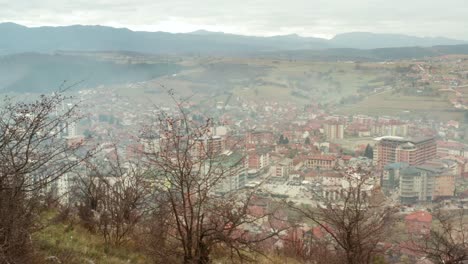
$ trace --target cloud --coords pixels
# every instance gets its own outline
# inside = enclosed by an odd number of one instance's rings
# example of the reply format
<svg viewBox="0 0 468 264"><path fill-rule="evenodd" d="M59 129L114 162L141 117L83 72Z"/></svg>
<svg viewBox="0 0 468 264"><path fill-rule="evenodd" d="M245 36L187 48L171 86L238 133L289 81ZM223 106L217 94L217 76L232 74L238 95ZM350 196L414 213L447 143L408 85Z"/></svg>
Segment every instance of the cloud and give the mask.
<svg viewBox="0 0 468 264"><path fill-rule="evenodd" d="M30 26L49 25L92 24L126 27L137 30L185 32L203 29L253 35L299 34L309 36L332 36L339 33L354 31L366 31L386 33L401 33L422 36L444 36L468 40L468 32L464 27L468 22L468 2L464 0L299 0L134 0L77 0L73 1L57 0L0 0L0 17L4 21L23 23Z"/></svg>

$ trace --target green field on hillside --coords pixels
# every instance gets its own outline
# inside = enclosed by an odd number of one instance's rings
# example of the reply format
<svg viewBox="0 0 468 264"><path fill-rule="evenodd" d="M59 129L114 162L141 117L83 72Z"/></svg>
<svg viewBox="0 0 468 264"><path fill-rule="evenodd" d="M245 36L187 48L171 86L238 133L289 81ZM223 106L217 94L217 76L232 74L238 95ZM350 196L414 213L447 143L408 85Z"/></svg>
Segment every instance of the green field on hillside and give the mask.
<svg viewBox="0 0 468 264"><path fill-rule="evenodd" d="M463 116L463 112L454 111L448 100L442 97L414 96L407 96L399 94L393 94L389 92L382 93L370 96L359 102L353 105L342 106L338 111L338 113L345 114L364 114L373 116L382 115L402 116L422 118L438 118L444 120L462 120Z"/></svg>

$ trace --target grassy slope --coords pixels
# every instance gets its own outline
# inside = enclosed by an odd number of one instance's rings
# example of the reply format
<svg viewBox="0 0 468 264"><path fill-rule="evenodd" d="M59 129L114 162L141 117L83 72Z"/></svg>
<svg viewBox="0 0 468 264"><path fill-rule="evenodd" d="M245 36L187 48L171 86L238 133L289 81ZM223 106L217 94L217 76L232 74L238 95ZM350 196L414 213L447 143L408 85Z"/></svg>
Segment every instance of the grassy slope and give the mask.
<svg viewBox="0 0 468 264"><path fill-rule="evenodd" d="M62 263L72 264L93 263L105 264L142 263L149 263L144 255L140 254L136 251L129 248L122 248L110 247L106 249L105 243L101 237L91 233L77 224L71 225L68 223L55 223L36 233L33 238L39 254L45 258L49 256L54 256L60 259ZM54 214L52 214L47 217L50 220Z"/></svg>
<svg viewBox="0 0 468 264"><path fill-rule="evenodd" d="M339 112L345 114L367 114L372 116L379 115L407 115L419 117L436 117L445 120L455 119L460 121L463 116L463 112L454 112L450 104L446 99L439 97L413 96L406 96L389 92L385 92L368 97L359 103L341 108Z"/></svg>
<svg viewBox="0 0 468 264"><path fill-rule="evenodd" d="M57 257L62 263L73 264L93 263L100 264L126 264L130 263L135 264L151 263L150 259L130 246L126 246L118 248L113 246L106 247L102 237L91 233L78 224L71 225L69 221L63 222L55 222L54 219L56 212L49 212L43 216L43 223L53 223L33 235L33 240L38 254L40 258L45 259L52 256ZM265 264L282 264L284 263L297 264L301 263L288 257L272 254L268 256L257 255L253 257L256 263ZM215 263L232 263L232 260L222 255L228 253L218 252L215 257Z"/></svg>
<svg viewBox="0 0 468 264"><path fill-rule="evenodd" d="M165 90L174 89L177 95L192 96L191 101L214 106L217 101L224 102L231 91L234 95L233 99L238 96L245 100L262 102L266 100L280 102L291 102L299 104L318 103L338 103L343 98L355 95L360 88L367 86L377 88L385 85L384 80L392 79L395 73L393 69L398 66L407 66L408 62L403 61L397 64L365 63L356 64L343 62L329 62L259 59L227 58L183 58L181 64L187 68L175 76L164 76L148 82L142 85L114 85L118 94L127 97L132 101L144 104L163 104L171 102L168 98ZM462 120L462 113L454 111L446 98L440 97L420 97L397 94L384 93L370 96L362 101L351 105L344 105L339 107L338 112L344 114L399 115L417 117L435 117L444 120ZM445 64L435 65L444 71ZM451 94L444 97L451 98Z"/></svg>
<svg viewBox="0 0 468 264"><path fill-rule="evenodd" d="M335 62L274 61L270 60L225 58L221 59L190 61L189 68L173 77L162 77L150 82L144 87L136 87L131 88L120 86L117 90L121 95L129 96L137 101L148 100L154 101L163 98L161 85L173 89L179 94L195 94L196 99L204 101L208 100L212 103L226 99L226 92L233 92L235 96L239 96L246 100L261 101L268 100L282 102L295 102L301 104L311 103L338 102L341 98L355 94L359 88L371 82L376 78L388 76L389 70L385 66L372 64L365 70L356 69L354 64ZM342 87L337 91L336 85ZM378 82L373 84L379 86Z"/></svg>

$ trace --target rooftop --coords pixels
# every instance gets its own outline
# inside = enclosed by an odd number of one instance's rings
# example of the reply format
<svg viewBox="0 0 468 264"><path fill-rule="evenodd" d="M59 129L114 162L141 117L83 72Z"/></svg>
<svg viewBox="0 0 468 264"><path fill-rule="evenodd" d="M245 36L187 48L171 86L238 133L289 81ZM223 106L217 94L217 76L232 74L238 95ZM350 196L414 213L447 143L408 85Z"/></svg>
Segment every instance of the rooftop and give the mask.
<svg viewBox="0 0 468 264"><path fill-rule="evenodd" d="M409 164L404 162L400 162L396 163L393 163L389 164L384 167L386 169L400 169L405 168L409 166Z"/></svg>
<svg viewBox="0 0 468 264"><path fill-rule="evenodd" d="M407 221L414 221L430 223L432 222L432 216L429 212L423 211L417 211L406 216L405 219Z"/></svg>
<svg viewBox="0 0 468 264"><path fill-rule="evenodd" d="M394 136L384 136L382 137L374 138L375 141L389 141L405 143L410 143L417 144L432 140L436 139L433 137L426 137L420 136L422 137L406 138Z"/></svg>
<svg viewBox="0 0 468 264"><path fill-rule="evenodd" d="M336 160L337 157L336 156L328 155L315 155L311 156L308 156L307 159L312 160L325 160L332 161Z"/></svg>

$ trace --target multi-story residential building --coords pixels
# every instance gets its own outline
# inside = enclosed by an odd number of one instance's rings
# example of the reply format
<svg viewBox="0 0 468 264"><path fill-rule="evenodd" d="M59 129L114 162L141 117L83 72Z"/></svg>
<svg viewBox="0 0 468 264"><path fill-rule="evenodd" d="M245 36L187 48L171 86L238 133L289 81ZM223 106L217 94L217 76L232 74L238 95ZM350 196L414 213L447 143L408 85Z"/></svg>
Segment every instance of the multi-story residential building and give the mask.
<svg viewBox="0 0 468 264"><path fill-rule="evenodd" d="M418 167L408 167L401 170L400 173L400 199L402 203L407 204L411 204L423 201L431 201L433 196L433 192L435 183L435 179L434 175L436 172L432 170Z"/></svg>
<svg viewBox="0 0 468 264"><path fill-rule="evenodd" d="M270 164L270 154L268 150L262 149L255 149L257 150L252 150L248 152L248 168L258 170L258 171L266 169Z"/></svg>
<svg viewBox="0 0 468 264"><path fill-rule="evenodd" d="M358 123L354 123L347 126L345 131L347 135L355 136L360 137L367 137L371 136L371 131L369 126L362 124Z"/></svg>
<svg viewBox="0 0 468 264"><path fill-rule="evenodd" d="M246 142L247 144L258 145L270 145L274 143L275 141L275 137L272 131L248 131L246 135Z"/></svg>
<svg viewBox="0 0 468 264"><path fill-rule="evenodd" d="M293 160L288 158L285 158L279 162L274 166L274 170L273 172L276 177L287 178L289 177L289 174L293 166Z"/></svg>
<svg viewBox="0 0 468 264"><path fill-rule="evenodd" d="M437 156L441 157L450 156L448 155L454 156L458 156L466 158L468 158L468 147L464 144L459 142L447 141L437 141Z"/></svg>
<svg viewBox="0 0 468 264"><path fill-rule="evenodd" d="M429 163L425 163L423 166L408 167L400 170L400 196L402 203L410 204L422 201L429 201L453 197L455 190L455 175L451 169L443 166L434 166Z"/></svg>
<svg viewBox="0 0 468 264"><path fill-rule="evenodd" d="M382 189L387 195L398 188L400 184L400 171L405 168L409 166L407 163L400 162L398 163L392 163L385 166L382 175L381 183Z"/></svg>
<svg viewBox="0 0 468 264"><path fill-rule="evenodd" d="M455 161L450 159L444 159L434 159L424 162L424 166L428 166L440 169L449 174L452 175L456 176L457 175L461 175L460 172L459 164Z"/></svg>
<svg viewBox="0 0 468 264"><path fill-rule="evenodd" d="M358 177L343 177L343 175L338 172L334 171L329 171L321 175L321 184L319 192L323 198L330 201L334 201L339 200L346 196L346 190L351 186L355 187L359 184L362 184ZM373 190L374 190L375 184L374 180L370 180L360 186L360 190L363 195L370 197Z"/></svg>
<svg viewBox="0 0 468 264"><path fill-rule="evenodd" d="M346 123L348 120L348 116L342 115L330 115L332 116L328 116L324 118L328 121L335 122Z"/></svg>
<svg viewBox="0 0 468 264"><path fill-rule="evenodd" d="M67 136L70 138L76 137L78 135L77 132L77 126L76 122L70 122L72 123L68 123L66 128L67 132Z"/></svg>
<svg viewBox="0 0 468 264"><path fill-rule="evenodd" d="M454 196L455 190L455 176L449 173L448 174L444 174L438 175L435 179L435 183L433 195L433 199L435 200L439 199L450 198Z"/></svg>
<svg viewBox="0 0 468 264"><path fill-rule="evenodd" d="M371 117L364 115L354 115L352 118L353 123L355 123L363 125L370 126L374 121L375 120Z"/></svg>
<svg viewBox="0 0 468 264"><path fill-rule="evenodd" d="M408 124L403 123L393 121L395 122L381 123L376 123L371 126L371 133L375 136L397 136L406 137L408 134Z"/></svg>
<svg viewBox="0 0 468 264"><path fill-rule="evenodd" d="M230 153L224 153L216 157L215 161L209 162L209 166L213 166L211 169L216 176L216 173L222 173L222 176L220 176L220 180L217 184L215 191L216 194L222 195L229 192L237 190L244 187L246 183L247 177L247 164L245 161L244 156L240 153Z"/></svg>
<svg viewBox="0 0 468 264"><path fill-rule="evenodd" d="M344 129L345 127L344 123L336 121L329 121L323 124L324 133L328 141L329 140L330 141L343 139L344 137Z"/></svg>
<svg viewBox="0 0 468 264"><path fill-rule="evenodd" d="M433 137L423 138L415 138L413 139L397 137L387 136L385 137L379 138L374 148L374 162L377 166L378 169L383 169L384 166L391 163L402 162L408 163L410 165L419 165L436 157L437 151L436 141Z"/></svg>
<svg viewBox="0 0 468 264"><path fill-rule="evenodd" d="M466 171L468 171L468 161L466 158L459 156L454 156L450 155L452 156L447 156L443 157L443 160L450 160L456 163L457 165L457 169L456 176L463 177L466 175Z"/></svg>
<svg viewBox="0 0 468 264"><path fill-rule="evenodd" d="M314 169L329 170L334 168L337 162L337 158L336 156L328 155L317 155L313 156L309 156L305 157L305 163L306 167Z"/></svg>
<svg viewBox="0 0 468 264"><path fill-rule="evenodd" d="M52 193L54 197L58 198L58 201L62 204L66 205L70 203L70 195L72 188L72 186L75 182L71 173L66 173L53 182L47 186L47 192L48 192Z"/></svg>
<svg viewBox="0 0 468 264"><path fill-rule="evenodd" d="M330 201L337 200L341 197L341 193L343 189L343 177L341 174L331 171L333 172L328 172L322 175L321 176L321 196L325 199L326 199Z"/></svg>
<svg viewBox="0 0 468 264"><path fill-rule="evenodd" d="M224 150L225 143L223 138L219 136L208 136L204 137L195 139L195 144L192 150L192 155L196 156L197 157L213 157L222 153Z"/></svg>

